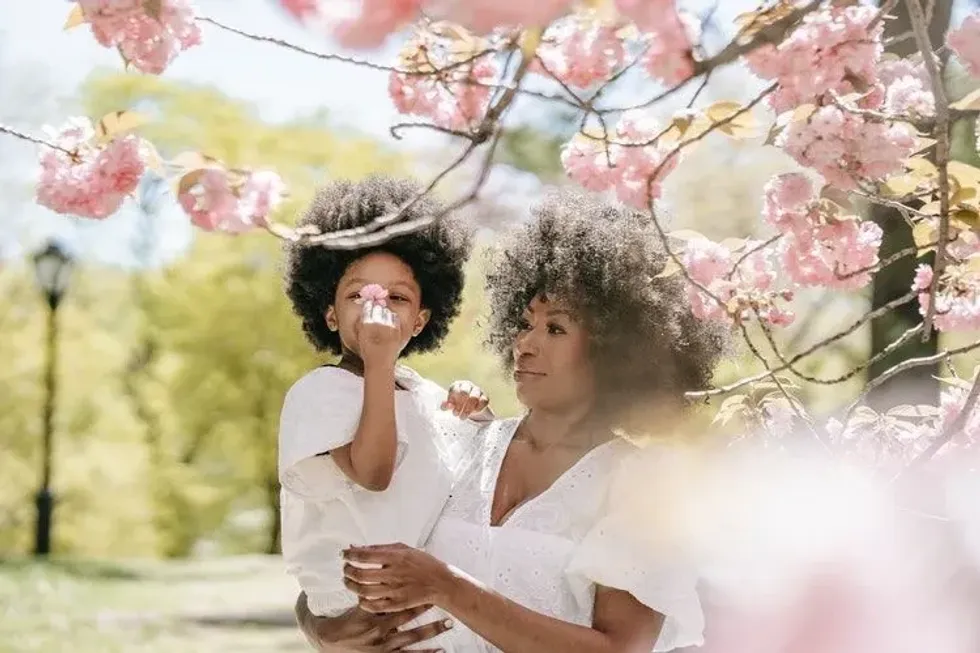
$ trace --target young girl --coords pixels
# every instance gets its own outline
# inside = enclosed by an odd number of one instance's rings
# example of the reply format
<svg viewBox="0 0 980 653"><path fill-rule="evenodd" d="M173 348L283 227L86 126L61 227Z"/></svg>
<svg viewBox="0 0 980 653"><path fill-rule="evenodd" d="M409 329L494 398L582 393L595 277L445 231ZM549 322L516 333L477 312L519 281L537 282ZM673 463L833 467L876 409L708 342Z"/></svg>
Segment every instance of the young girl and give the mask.
<svg viewBox="0 0 980 653"><path fill-rule="evenodd" d="M290 572L297 577L314 615L336 616L357 606L357 597L344 586L342 550L350 545L398 541L418 546L424 542L448 497L453 482L467 461L467 453L480 422L489 420L488 400L474 385L460 381L447 392L396 361L403 355L436 349L459 311L464 281L463 267L469 252L469 238L455 221L446 217L421 232L400 236L377 247L359 250L329 250L316 246L293 244L287 247L286 291L310 341L318 349L341 355L337 365L317 368L296 382L285 398L280 420L279 463L282 492L282 551ZM404 205L418 194L418 186L408 181L374 177L358 183L338 181L320 190L299 224L325 232L359 227ZM406 220L424 217L441 210L431 199L424 198L413 205Z"/></svg>

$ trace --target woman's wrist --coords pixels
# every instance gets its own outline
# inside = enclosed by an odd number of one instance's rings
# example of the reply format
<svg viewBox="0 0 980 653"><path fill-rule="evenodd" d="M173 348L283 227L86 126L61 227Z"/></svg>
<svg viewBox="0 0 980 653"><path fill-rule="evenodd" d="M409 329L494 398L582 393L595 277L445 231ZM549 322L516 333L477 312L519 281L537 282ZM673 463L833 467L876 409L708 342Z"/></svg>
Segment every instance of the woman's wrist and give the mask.
<svg viewBox="0 0 980 653"><path fill-rule="evenodd" d="M475 580L461 571L447 565L444 572L440 574L436 586L436 595L433 602L436 606L451 613L457 608L465 603L467 597L479 586Z"/></svg>

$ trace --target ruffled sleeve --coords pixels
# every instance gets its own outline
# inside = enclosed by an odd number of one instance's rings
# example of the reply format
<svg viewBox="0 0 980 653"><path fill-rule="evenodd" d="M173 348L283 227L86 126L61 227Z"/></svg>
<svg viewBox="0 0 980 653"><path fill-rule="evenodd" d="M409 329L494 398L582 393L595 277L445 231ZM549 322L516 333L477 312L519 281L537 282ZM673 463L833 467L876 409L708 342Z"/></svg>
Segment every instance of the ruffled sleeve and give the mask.
<svg viewBox="0 0 980 653"><path fill-rule="evenodd" d="M280 417L279 438L279 474L282 487L301 497L316 500L334 496L346 486L346 481L329 457L323 455L352 441L358 425L363 399L362 380L356 376L338 368L324 367L312 371L295 383L286 395Z"/></svg>
<svg viewBox="0 0 980 653"><path fill-rule="evenodd" d="M592 592L582 591L584 584L595 584L628 592L645 605L666 617L653 651L659 652L703 644L704 617L697 591L698 576L694 565L669 539L650 532L654 527L635 497L637 492L642 492L642 483L632 482L651 473L650 457L645 451L642 456L634 456L616 472L608 490L606 505L600 517L580 542L566 569L566 577L573 586L579 584L575 596L593 598Z"/></svg>

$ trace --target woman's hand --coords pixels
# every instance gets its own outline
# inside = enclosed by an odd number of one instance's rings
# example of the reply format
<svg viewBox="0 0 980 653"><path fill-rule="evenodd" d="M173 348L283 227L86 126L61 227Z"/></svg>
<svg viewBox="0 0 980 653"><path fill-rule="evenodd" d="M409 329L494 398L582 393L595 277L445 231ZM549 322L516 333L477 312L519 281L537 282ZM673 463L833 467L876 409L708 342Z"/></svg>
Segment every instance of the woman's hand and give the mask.
<svg viewBox="0 0 980 653"><path fill-rule="evenodd" d="M477 421L492 419L492 414L489 410L489 399L480 387L469 381L455 381L450 387L446 399L441 406L442 410L451 410L455 416L465 419L473 419Z"/></svg>
<svg viewBox="0 0 980 653"><path fill-rule="evenodd" d="M452 627L450 620L437 621L404 631L398 629L431 609L429 605L418 606L412 609L385 615L374 615L362 610L352 610L340 617L316 617L309 612L305 594L301 594L296 605L296 613L300 628L309 642L315 649L324 653L399 653L408 647L430 640ZM436 653L439 649L411 649L420 653Z"/></svg>
<svg viewBox="0 0 980 653"><path fill-rule="evenodd" d="M401 544L358 546L343 551L347 563L344 567L345 586L360 597L359 605L365 611L377 614L402 611L426 605L439 605L444 603L460 578L446 565L426 552ZM360 568L358 564L374 565L380 568Z"/></svg>

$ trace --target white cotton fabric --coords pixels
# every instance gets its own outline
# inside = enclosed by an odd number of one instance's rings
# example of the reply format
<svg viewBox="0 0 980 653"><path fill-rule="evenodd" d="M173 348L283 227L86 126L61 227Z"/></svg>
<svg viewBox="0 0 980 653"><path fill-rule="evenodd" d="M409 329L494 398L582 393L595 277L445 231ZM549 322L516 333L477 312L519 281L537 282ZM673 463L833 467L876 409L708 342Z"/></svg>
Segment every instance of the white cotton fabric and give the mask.
<svg viewBox="0 0 980 653"><path fill-rule="evenodd" d="M626 440L614 440L592 450L542 494L514 510L501 526L489 526L494 489L502 462L520 419L497 421L483 432L483 451L473 459L473 468L462 476L425 546L429 553L481 581L495 591L532 610L568 622L591 627L596 584L629 592L637 599L667 618L653 652L703 644L704 617L696 590L697 575L678 561L659 559L653 548L633 536L638 526L610 511L609 496L615 484L639 450ZM447 638L455 648L446 650L494 652L499 650L480 639L459 622Z"/></svg>
<svg viewBox="0 0 980 653"><path fill-rule="evenodd" d="M449 495L453 483L464 467L477 439L477 424L459 419L439 408L447 395L445 390L406 367L396 367L396 381L406 390L398 390L395 397L398 452L393 480L385 492L368 492L348 479L326 452L351 442L358 424L363 400L363 379L338 367L322 367L312 371L295 383L286 395L280 418L279 441L279 473L281 485L282 549L288 572L295 576L308 597L309 609L316 615L337 615L356 605L356 596L343 586L341 550L351 545L401 543L420 547L428 536ZM418 624L431 622L434 617L431 611Z"/></svg>

